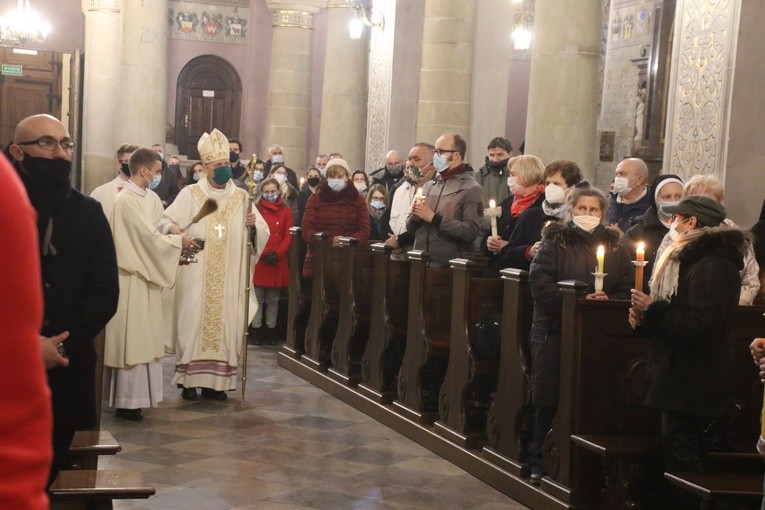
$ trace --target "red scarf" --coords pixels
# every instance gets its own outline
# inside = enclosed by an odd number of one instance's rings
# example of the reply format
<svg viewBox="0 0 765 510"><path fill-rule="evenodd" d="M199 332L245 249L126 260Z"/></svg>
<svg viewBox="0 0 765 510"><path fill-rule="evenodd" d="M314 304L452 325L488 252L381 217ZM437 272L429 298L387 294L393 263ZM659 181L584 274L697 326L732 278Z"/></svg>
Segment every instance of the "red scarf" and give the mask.
<svg viewBox="0 0 765 510"><path fill-rule="evenodd" d="M530 207L544 192L545 189L543 184L541 184L534 188L532 192L525 196L514 195L514 198L510 209L511 217L516 218L524 211Z"/></svg>

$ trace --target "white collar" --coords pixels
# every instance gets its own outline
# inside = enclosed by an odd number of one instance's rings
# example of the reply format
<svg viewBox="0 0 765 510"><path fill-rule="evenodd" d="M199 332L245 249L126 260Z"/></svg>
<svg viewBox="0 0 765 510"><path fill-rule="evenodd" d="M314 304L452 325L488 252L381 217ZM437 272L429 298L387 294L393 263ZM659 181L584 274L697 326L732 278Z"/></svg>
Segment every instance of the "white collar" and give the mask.
<svg viewBox="0 0 765 510"><path fill-rule="evenodd" d="M131 181L126 181L128 182L125 182L124 188L134 192L135 193L142 197L144 197L148 194L146 189L139 186Z"/></svg>

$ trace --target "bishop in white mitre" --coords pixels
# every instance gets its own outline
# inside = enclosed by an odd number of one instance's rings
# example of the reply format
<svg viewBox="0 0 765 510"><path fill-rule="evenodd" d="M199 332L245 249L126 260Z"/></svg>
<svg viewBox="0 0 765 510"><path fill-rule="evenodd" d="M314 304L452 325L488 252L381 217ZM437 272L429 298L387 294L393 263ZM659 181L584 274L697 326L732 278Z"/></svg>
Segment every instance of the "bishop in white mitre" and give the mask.
<svg viewBox="0 0 765 510"><path fill-rule="evenodd" d="M162 399L162 360L164 353L162 302L161 289L174 286L182 248L193 247L193 240L187 236L161 234L155 226L156 203L148 193L147 185L160 179L162 166L158 155L150 149L137 149L130 157L131 178L116 196L111 220L118 265L120 293L117 312L106 327L104 365L111 368L110 404L117 407L117 416L129 420L140 420L143 416L141 408L156 407Z"/></svg>
<svg viewBox="0 0 765 510"><path fill-rule="evenodd" d="M196 401L198 388L202 388L202 397L225 401L227 391L236 389L242 335L246 324L244 315L247 283L253 276L247 273L247 257L251 257L251 269L255 265L269 236L268 226L256 208L250 205L247 193L234 184L229 159L229 142L223 134L215 128L210 134L204 133L198 143L198 150L207 175L197 183L184 187L175 200L164 212L162 227L163 232L178 233L191 222L207 199L217 201L217 210L189 228L187 232L194 238L204 240L204 248L196 256L198 262L180 267L175 289L175 299L173 309L173 344L176 355L176 366L172 382L182 388L182 398ZM249 227L254 227L253 251L248 247Z"/></svg>

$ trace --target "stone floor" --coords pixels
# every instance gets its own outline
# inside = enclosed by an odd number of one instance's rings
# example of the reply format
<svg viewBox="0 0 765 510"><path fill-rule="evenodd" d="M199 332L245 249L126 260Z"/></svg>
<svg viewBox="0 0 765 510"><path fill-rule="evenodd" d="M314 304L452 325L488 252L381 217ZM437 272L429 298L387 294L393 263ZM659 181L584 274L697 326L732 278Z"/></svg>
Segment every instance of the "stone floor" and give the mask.
<svg viewBox="0 0 765 510"><path fill-rule="evenodd" d="M110 431L123 447L117 456L102 458L98 467L105 469L131 469L141 471L148 482L157 488L156 495L147 500L115 502L115 509L223 509L258 510L295 509L400 509L404 508L497 510L526 508L491 487L420 446L276 365L276 348L250 347L247 398L243 405L240 392L230 393L227 402L204 401L188 402L181 399L179 390L169 384L174 362L168 358L164 362L165 400L159 408L145 410L144 421L136 423L116 419L112 409L104 408L101 427Z"/></svg>

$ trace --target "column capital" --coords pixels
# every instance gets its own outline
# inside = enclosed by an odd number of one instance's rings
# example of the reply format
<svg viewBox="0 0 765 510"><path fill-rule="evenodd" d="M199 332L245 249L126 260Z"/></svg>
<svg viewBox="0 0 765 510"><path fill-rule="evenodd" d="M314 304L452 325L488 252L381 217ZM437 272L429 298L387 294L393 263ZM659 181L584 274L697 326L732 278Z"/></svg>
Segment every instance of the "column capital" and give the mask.
<svg viewBox="0 0 765 510"><path fill-rule="evenodd" d="M354 0L328 0L326 9L352 9L354 2Z"/></svg>
<svg viewBox="0 0 765 510"><path fill-rule="evenodd" d="M273 12L273 16L272 27L284 27L303 28L312 29L313 14L304 11L284 10L277 10Z"/></svg>
<svg viewBox="0 0 765 510"><path fill-rule="evenodd" d="M123 3L123 0L82 0L82 6L83 12L121 12Z"/></svg>

